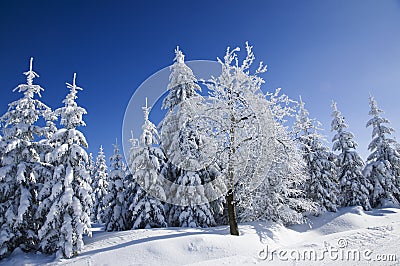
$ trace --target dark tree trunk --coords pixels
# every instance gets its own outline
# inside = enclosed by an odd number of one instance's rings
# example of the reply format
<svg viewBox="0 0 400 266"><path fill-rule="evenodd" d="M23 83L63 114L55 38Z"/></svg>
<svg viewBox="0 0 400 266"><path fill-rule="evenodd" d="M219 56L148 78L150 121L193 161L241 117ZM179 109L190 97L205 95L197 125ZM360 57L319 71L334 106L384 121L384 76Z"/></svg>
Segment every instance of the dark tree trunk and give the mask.
<svg viewBox="0 0 400 266"><path fill-rule="evenodd" d="M230 230L230 234L233 235L239 235L238 225L237 223L236 210L234 200L234 194L233 189L229 189L226 198L226 202L228 210L228 215Z"/></svg>
<svg viewBox="0 0 400 266"><path fill-rule="evenodd" d="M232 99L232 90L228 90L229 94L228 99L229 97L228 103L230 110L230 116L229 139L229 144L228 167L228 191L226 196L226 200L228 212L228 217L230 228L230 234L238 236L239 235L234 198L234 188L235 184L234 177L234 161L236 150L235 130L236 122L234 108L234 102Z"/></svg>

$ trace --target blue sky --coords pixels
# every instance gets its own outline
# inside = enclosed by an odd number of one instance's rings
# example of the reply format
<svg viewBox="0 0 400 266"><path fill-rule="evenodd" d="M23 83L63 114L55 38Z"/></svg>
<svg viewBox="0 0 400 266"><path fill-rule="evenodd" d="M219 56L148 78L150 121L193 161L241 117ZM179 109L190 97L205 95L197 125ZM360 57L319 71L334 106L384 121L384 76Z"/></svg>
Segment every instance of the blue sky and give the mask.
<svg viewBox="0 0 400 266"><path fill-rule="evenodd" d="M314 0L204 1L64 1L16 1L0 1L0 112L5 113L9 102L21 96L11 90L25 79L21 72L27 71L29 58L34 57L34 69L41 76L35 81L45 89L42 100L53 109L59 107L67 92L65 82L71 82L73 73L77 71L77 84L85 89L78 94L78 103L87 109L88 114L85 118L88 127L82 128L89 142L89 151L96 152L102 143L108 156L112 153L112 144L117 136L120 140L123 117L126 107L135 89L152 74L172 63L175 48L178 44L185 54L187 60L214 60L218 56L222 57L227 46L244 46L245 40L253 45L256 58L268 64L268 72L263 76L266 80L265 89L271 91L278 87L294 99L301 95L312 116L321 121L330 141L331 101L336 100L360 146L359 151L365 157L372 130L365 128L369 110L368 101L369 92L374 96L397 132L400 131L400 109L398 104L400 97L400 1L341 0L331 1ZM137 117L139 124L143 117Z"/></svg>

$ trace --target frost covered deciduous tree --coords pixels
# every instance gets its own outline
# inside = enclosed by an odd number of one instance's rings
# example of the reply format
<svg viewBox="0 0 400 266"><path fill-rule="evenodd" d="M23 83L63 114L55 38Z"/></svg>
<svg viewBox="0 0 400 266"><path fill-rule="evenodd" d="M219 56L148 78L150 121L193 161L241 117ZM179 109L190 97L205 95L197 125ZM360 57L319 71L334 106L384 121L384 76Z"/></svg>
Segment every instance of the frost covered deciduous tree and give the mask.
<svg viewBox="0 0 400 266"><path fill-rule="evenodd" d="M333 151L339 151L340 153L337 157L337 170L340 194L339 199L341 206L361 206L366 210L372 209L369 200L369 192L372 187L369 181L364 176L362 173L364 167L364 163L362 159L356 151L357 144L353 139L354 137L352 133L345 130L348 126L345 122L344 118L339 110L337 109L336 102L332 102L333 111L332 115L333 119L331 123L331 131L336 131L336 132L332 140L333 144Z"/></svg>
<svg viewBox="0 0 400 266"><path fill-rule="evenodd" d="M128 209L131 213L132 229L146 228L163 227L167 226L163 205L161 201L165 201L165 192L162 184L163 180L160 176L161 163L164 163L164 155L160 148L152 146L158 143L158 133L154 124L150 122L148 117L150 109L147 105L147 98L146 105L143 109L144 113L144 123L142 127L142 133L140 137L139 145L132 145L130 157L130 169L135 183L134 194L131 200L131 204Z"/></svg>
<svg viewBox="0 0 400 266"><path fill-rule="evenodd" d="M370 181L373 187L370 197L372 207L392 206L399 207L400 205L400 189L398 180L400 177L400 154L396 149L397 141L389 136L394 132L393 128L386 126L391 122L381 116L382 110L378 108L376 100L371 95L369 99L370 109L369 113L372 117L367 123L366 127L372 127L372 140L368 147L371 152L367 159L367 164L364 170L364 174Z"/></svg>
<svg viewBox="0 0 400 266"><path fill-rule="evenodd" d="M126 168L121 154L118 146L117 141L114 145L114 153L110 159L111 171L110 169L109 177L108 192L104 199L106 208L104 212L103 219L105 223L105 231L118 231L125 230L126 226L126 214L125 203L127 195L126 196L125 191L124 182L126 174Z"/></svg>
<svg viewBox="0 0 400 266"><path fill-rule="evenodd" d="M299 108L294 126L294 130L295 136L303 153L303 157L306 163L306 169L308 178L305 184L305 188L306 196L311 199L319 205L319 213L325 212L326 210L335 212L337 210L338 200L338 186L336 168L331 155L329 148L323 145L324 138L318 133L319 128L321 124L314 119L309 119L309 113L300 97Z"/></svg>
<svg viewBox="0 0 400 266"><path fill-rule="evenodd" d="M1 157L0 168L0 258L6 256L18 247L26 251L35 249L37 244L37 232L40 219L35 219L35 214L38 206L37 195L37 190L40 185L42 174L48 170L41 159L40 153L45 150L44 146L45 142L37 140L41 137L45 137L50 134L50 130L48 126L39 126L44 122L53 120L51 109L35 97L37 94L40 98L43 88L38 85L33 84L33 79L38 76L32 69L33 58L31 58L29 71L25 72L27 79L27 83L19 85L13 90L24 94L21 98L9 104L8 110L0 119L3 136L0 142Z"/></svg>
<svg viewBox="0 0 400 266"><path fill-rule="evenodd" d="M260 140L260 124L258 120L257 111L254 107L251 97L259 90L261 85L265 81L257 75L266 71L266 68L261 63L254 74L250 74L249 70L255 58L251 47L246 43L247 56L239 65L237 53L241 49L237 48L231 50L228 48L223 60L218 59L222 69L221 75L210 79L206 84L210 92L210 100L205 113L203 116L213 122L213 128L209 128L208 135L215 137L219 151L217 151L219 163L221 164L222 171L227 189L226 200L231 235L239 235L237 223L236 204L240 199L235 197L235 189L242 186L247 186L248 179L254 176L252 171L256 171L257 163L249 163L259 158L256 147ZM250 170L249 167L255 167ZM210 153L215 153L210 150Z"/></svg>
<svg viewBox="0 0 400 266"><path fill-rule="evenodd" d="M103 223L103 216L105 208L107 207L104 199L107 194L108 184L108 169L106 163L104 152L102 146L100 146L98 154L96 158L96 162L94 166L93 175L92 190L92 194L93 208L91 214L91 221L96 222Z"/></svg>
<svg viewBox="0 0 400 266"><path fill-rule="evenodd" d="M88 146L84 135L76 128L80 126L86 126L81 116L87 112L84 108L78 106L75 100L77 91L82 89L76 85L76 73L74 75L72 84L66 83L70 92L62 102L66 105L55 110L55 114L61 118L60 123L63 127L55 132L52 136L50 141L54 146L54 150L46 156L46 161L54 166L54 170L53 175L46 180L44 185L39 194L39 198L42 202L37 212L46 217L45 221L39 230L40 246L41 251L45 253L56 253L58 257L62 257L69 258L75 255L82 249L84 244L82 238L84 234L91 236L90 211L92 206L90 194L91 190L86 164L89 159L85 150Z"/></svg>
<svg viewBox="0 0 400 266"><path fill-rule="evenodd" d="M253 96L251 101L253 106L258 110L258 118L260 125L260 144L254 148L262 150L260 160L256 161L258 166L254 175L256 183L252 186L242 186L237 189L240 200L238 204L239 208L239 219L244 222L262 220L270 220L287 224L296 224L304 222L304 215L315 212L315 206L305 195L302 187L306 179L305 164L301 152L292 137L285 124L288 118L293 116L295 109L297 103L284 94L279 95L281 89L277 89L275 93L269 93L265 96L259 94Z"/></svg>

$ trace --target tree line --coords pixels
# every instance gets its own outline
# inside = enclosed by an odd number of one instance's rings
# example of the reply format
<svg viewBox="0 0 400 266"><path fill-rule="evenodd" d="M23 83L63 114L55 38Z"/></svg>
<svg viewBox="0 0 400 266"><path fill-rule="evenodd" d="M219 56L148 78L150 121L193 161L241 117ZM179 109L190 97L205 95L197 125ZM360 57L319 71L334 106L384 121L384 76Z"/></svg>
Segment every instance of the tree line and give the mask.
<svg viewBox="0 0 400 266"><path fill-rule="evenodd" d="M231 234L239 235L238 222L270 220L286 224L302 223L311 215L320 215L327 211L335 211L342 206L362 206L365 210L385 206L400 207L400 146L392 136L393 130L372 96L369 99L371 117L366 124L372 131L372 139L369 148L370 154L365 163L356 151L357 144L335 102L332 103L332 151L320 133L321 124L310 116L301 97L297 102L278 90L271 93L262 93L261 88L264 81L260 75L268 69L261 62L257 68L251 67L255 60L251 45L245 44L246 57L240 62L238 55L239 48L227 49L225 56L217 61L221 66L221 74L206 81L199 81L185 62L183 52L177 47L169 79L168 92L162 106L168 112L157 128L149 119L150 108L146 103L143 108L143 123L141 135L137 140L132 136L129 157L124 159L116 142L108 164L101 146L96 158L87 153L87 141L78 128L86 125L82 118L87 111L76 103L77 93L81 88L77 86L75 73L72 82L66 84L69 92L63 102L65 106L52 110L38 99L44 89L32 82L38 75L33 70L31 58L29 71L25 72L27 82L16 87L15 91L22 93L21 98L9 104L8 111L1 117L0 158L0 258L6 257L17 248L27 251L38 251L67 258L74 256L83 248L83 235L91 236L91 223L103 223L106 231L114 231L161 227L206 227L229 224ZM208 90L207 95L201 94L202 87Z"/></svg>

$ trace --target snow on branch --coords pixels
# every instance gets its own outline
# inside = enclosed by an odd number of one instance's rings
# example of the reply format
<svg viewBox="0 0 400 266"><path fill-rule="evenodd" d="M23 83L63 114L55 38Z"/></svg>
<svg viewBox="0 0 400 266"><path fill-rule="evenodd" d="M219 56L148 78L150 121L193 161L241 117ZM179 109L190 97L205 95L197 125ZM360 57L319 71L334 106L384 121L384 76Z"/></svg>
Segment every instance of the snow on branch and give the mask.
<svg viewBox="0 0 400 266"><path fill-rule="evenodd" d="M45 90L38 85L33 85L33 79L40 76L37 73L32 70L33 68L33 57L31 57L30 60L30 67L29 71L22 73L27 76L27 84L21 84L16 87L13 91L24 92L25 96L29 98L33 98L34 94L38 94L40 98L41 96L40 91L44 91Z"/></svg>

